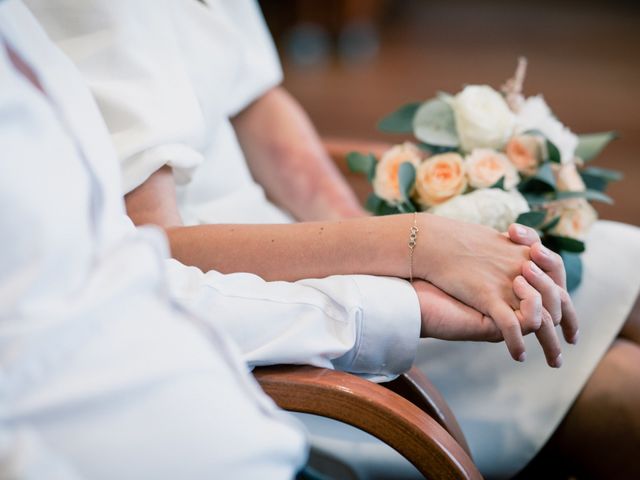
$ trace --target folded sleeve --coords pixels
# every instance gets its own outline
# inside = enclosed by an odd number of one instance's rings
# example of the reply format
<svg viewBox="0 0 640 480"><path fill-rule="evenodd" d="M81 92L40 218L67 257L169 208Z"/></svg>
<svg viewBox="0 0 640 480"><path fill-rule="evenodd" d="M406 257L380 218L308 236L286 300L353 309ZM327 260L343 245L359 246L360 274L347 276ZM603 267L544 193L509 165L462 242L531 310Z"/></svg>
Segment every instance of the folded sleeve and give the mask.
<svg viewBox="0 0 640 480"><path fill-rule="evenodd" d="M103 115L122 165L123 183L125 193L137 187L163 165L172 166L179 184L188 181L193 171L203 160L201 152L205 134L203 115L183 60L171 10L166 0L82 0L62 0L54 2L47 0L27 0L27 4L52 39L73 61L87 81Z"/></svg>
<svg viewBox="0 0 640 480"><path fill-rule="evenodd" d="M252 102L270 89L282 82L283 76L277 52L271 36L259 6L256 0L223 0L222 5L230 21L234 24L241 50L240 56L241 66L230 99L228 114L232 116L242 110Z"/></svg>
<svg viewBox="0 0 640 480"><path fill-rule="evenodd" d="M214 271L205 273L194 267L187 267L170 258L167 263L171 294L182 304L202 317L226 330L240 347L245 360L252 366L275 364L306 364L366 375L381 380L390 378L408 369L413 362L418 342L420 327L420 312L416 294L411 286L403 280L368 276L337 276L293 282L267 282L252 274L242 273L224 275Z"/></svg>

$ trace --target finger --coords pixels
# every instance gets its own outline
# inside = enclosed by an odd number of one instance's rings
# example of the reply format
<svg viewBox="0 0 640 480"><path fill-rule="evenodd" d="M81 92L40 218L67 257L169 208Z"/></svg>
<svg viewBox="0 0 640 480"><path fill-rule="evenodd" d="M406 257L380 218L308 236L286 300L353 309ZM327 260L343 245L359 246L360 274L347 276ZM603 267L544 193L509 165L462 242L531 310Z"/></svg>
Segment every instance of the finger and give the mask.
<svg viewBox="0 0 640 480"><path fill-rule="evenodd" d="M541 242L536 242L531 247L530 253L532 262L533 261L554 280L555 283L566 290L566 275L563 261L560 255L544 246Z"/></svg>
<svg viewBox="0 0 640 480"><path fill-rule="evenodd" d="M521 245L530 246L537 242L541 241L538 234L534 229L520 224L515 223L510 225L507 232L510 239L513 242Z"/></svg>
<svg viewBox="0 0 640 480"><path fill-rule="evenodd" d="M549 366L553 368L561 368L563 360L562 358L560 342L553 324L550 314L545 310L543 313L542 323L540 329L536 332L536 336L544 352L546 360Z"/></svg>
<svg viewBox="0 0 640 480"><path fill-rule="evenodd" d="M542 304L546 310L550 313L554 324L558 324L562 317L562 307L560 294L561 288L555 283L551 277L538 267L536 263L529 261L523 265L522 272L528 283L540 293L542 297Z"/></svg>
<svg viewBox="0 0 640 480"><path fill-rule="evenodd" d="M520 300L520 308L516 311L516 315L521 325L521 330L524 335L537 331L540 328L542 320L542 312L543 308L541 295L534 287L527 282L523 276L519 276L514 279L513 286L514 292Z"/></svg>
<svg viewBox="0 0 640 480"><path fill-rule="evenodd" d="M579 337L579 324L577 314L571 299L567 291L561 288L560 293L562 309L562 318L560 323L565 340L570 343L576 345Z"/></svg>
<svg viewBox="0 0 640 480"><path fill-rule="evenodd" d="M509 352L513 359L520 362L524 362L526 358L526 351L520 323L513 309L506 303L500 301L491 306L489 313L502 333L506 345Z"/></svg>
<svg viewBox="0 0 640 480"><path fill-rule="evenodd" d="M494 342L502 341L502 334L493 320L449 295L437 287L427 282L421 281L414 281L414 287L418 294L422 311L422 331L420 335L447 340L490 341Z"/></svg>
<svg viewBox="0 0 640 480"><path fill-rule="evenodd" d="M577 315L571 298L566 290L566 276L563 262L561 256L540 244L534 244L531 250L531 259L544 271L560 286L561 314L562 314L561 323L563 334L568 343L576 344L579 336L579 324Z"/></svg>

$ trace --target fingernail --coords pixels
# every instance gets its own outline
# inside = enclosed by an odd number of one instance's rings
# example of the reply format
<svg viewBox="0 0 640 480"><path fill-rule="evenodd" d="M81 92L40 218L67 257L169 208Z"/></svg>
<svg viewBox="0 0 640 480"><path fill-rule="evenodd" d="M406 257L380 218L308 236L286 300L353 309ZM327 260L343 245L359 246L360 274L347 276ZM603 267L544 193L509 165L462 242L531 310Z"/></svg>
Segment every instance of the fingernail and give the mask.
<svg viewBox="0 0 640 480"><path fill-rule="evenodd" d="M530 265L529 265L532 272L537 275L541 275L543 273L541 269L533 262L530 262Z"/></svg>
<svg viewBox="0 0 640 480"><path fill-rule="evenodd" d="M515 228L516 232L518 236L526 236L527 234L527 230L523 227L519 225L516 225Z"/></svg>
<svg viewBox="0 0 640 480"><path fill-rule="evenodd" d="M579 338L579 331L578 329L570 341L571 344L576 345L577 345Z"/></svg>
<svg viewBox="0 0 640 480"><path fill-rule="evenodd" d="M540 253L544 256L546 257L550 257L550 250L546 247L543 245L541 245L539 249Z"/></svg>
<svg viewBox="0 0 640 480"><path fill-rule="evenodd" d="M559 368L562 366L563 362L563 358L561 352L555 359L553 363L554 363L554 368Z"/></svg>
<svg viewBox="0 0 640 480"><path fill-rule="evenodd" d="M526 359L526 352L524 352L518 357L517 361L520 362L524 362Z"/></svg>

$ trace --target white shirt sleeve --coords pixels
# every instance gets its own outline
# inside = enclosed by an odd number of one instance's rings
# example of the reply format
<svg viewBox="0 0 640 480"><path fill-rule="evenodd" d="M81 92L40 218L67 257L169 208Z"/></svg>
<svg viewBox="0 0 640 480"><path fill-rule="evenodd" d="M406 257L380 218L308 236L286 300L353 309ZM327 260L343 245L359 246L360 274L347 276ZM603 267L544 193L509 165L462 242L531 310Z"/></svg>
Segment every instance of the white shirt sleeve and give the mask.
<svg viewBox="0 0 640 480"><path fill-rule="evenodd" d="M185 184L190 180L194 171L204 160L203 155L210 147L210 140L220 121L237 113L270 88L282 82L282 75L276 51L257 4L254 0L218 0L204 5L194 0L33 0L25 1L49 35L78 67L89 85L108 127L122 167L124 192L128 193L140 185L152 174L164 165L172 167L177 184Z"/></svg>
<svg viewBox="0 0 640 480"><path fill-rule="evenodd" d="M129 192L141 184L153 173L165 164L172 166L178 183L185 183L203 159L201 150L205 135L205 125L198 99L182 59L168 2L164 0L156 2L148 0L64 0L53 2L46 0L27 0L27 4L50 36L75 63L88 83L105 119L122 165L124 192Z"/></svg>
<svg viewBox="0 0 640 480"><path fill-rule="evenodd" d="M359 275L330 277L323 279L302 280L294 283L282 282L267 282L255 275L244 273L224 275L214 271L205 273L194 267L187 267L172 259L167 261L171 293L182 303L202 317L223 327L240 347L246 361L252 366L271 364L306 364L342 370L387 379L407 370L412 365L418 343L420 327L420 311L416 295L410 284L403 280Z"/></svg>

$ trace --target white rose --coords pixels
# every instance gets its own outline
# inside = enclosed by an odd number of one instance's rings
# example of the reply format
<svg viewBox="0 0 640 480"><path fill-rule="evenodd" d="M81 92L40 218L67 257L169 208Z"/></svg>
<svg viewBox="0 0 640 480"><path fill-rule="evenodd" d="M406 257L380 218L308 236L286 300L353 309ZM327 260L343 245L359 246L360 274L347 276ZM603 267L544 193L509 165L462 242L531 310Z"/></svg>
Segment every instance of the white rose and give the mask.
<svg viewBox="0 0 640 480"><path fill-rule="evenodd" d="M568 237L580 240L584 240L590 228L597 219L597 213L585 198L578 198L557 202L551 205L548 209L548 216L547 220L560 216L559 222L549 233L561 236Z"/></svg>
<svg viewBox="0 0 640 480"><path fill-rule="evenodd" d="M412 164L417 169L421 161L421 152L416 146L408 142L390 148L382 157L376 166L375 176L372 184L375 194L379 197L393 204L402 203L404 194L400 191L398 173L401 164L407 162Z"/></svg>
<svg viewBox="0 0 640 480"><path fill-rule="evenodd" d="M551 142L559 149L562 163L567 163L573 161L576 148L578 144L578 138L554 116L542 96L534 96L526 99L522 107L516 117L516 133L523 133L532 130L538 130Z"/></svg>
<svg viewBox="0 0 640 480"><path fill-rule="evenodd" d="M488 188L496 184L500 179L504 177L504 188L509 190L515 187L519 181L519 176L515 167L505 155L491 149L474 149L471 154L466 157L465 161L468 179L471 186L475 188Z"/></svg>
<svg viewBox="0 0 640 480"><path fill-rule="evenodd" d="M429 211L434 214L457 220L488 226L502 232L506 231L510 224L514 223L518 216L529 211L528 203L518 191L512 191L508 192L500 189L480 189L467 194L458 196L442 204L432 207Z"/></svg>
<svg viewBox="0 0 640 480"><path fill-rule="evenodd" d="M513 132L515 118L502 95L488 86L471 85L466 87L458 94L450 100L454 112L456 127L463 151L469 152L475 148L490 148L498 150L502 148Z"/></svg>
<svg viewBox="0 0 640 480"><path fill-rule="evenodd" d="M552 169L556 181L557 189L560 191L581 192L586 190L586 186L577 169L576 164L572 162L560 165L556 164L552 164Z"/></svg>

